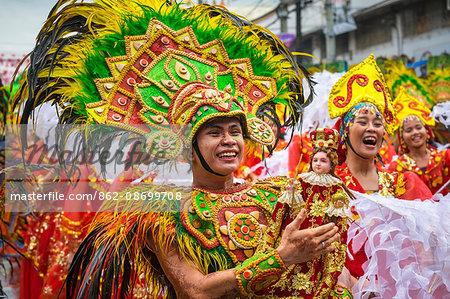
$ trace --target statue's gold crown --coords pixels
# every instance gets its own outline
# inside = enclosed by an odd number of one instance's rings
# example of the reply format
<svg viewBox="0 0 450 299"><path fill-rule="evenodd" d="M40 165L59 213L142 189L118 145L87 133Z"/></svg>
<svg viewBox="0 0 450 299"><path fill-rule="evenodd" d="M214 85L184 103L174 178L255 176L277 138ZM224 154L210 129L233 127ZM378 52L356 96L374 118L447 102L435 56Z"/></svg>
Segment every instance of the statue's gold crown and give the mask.
<svg viewBox="0 0 450 299"><path fill-rule="evenodd" d="M311 138L314 148L321 148L319 147L331 148L337 151L339 139L339 133L334 129L324 128L322 129L318 129L312 132L311 133Z"/></svg>

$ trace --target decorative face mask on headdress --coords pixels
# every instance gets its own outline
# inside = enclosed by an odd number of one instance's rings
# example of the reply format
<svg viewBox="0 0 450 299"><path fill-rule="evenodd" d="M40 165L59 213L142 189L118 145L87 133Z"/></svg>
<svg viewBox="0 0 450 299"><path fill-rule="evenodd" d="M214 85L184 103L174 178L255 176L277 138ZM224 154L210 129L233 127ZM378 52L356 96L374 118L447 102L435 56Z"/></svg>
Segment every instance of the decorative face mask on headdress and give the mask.
<svg viewBox="0 0 450 299"><path fill-rule="evenodd" d="M328 107L330 118L343 117L342 122L348 122L364 109L371 109L375 108L373 112L383 118L386 131L391 135L394 131L394 113L395 113L390 95L386 88L384 78L372 54L366 60L349 70L333 87L329 97ZM369 105L355 107L361 103L371 104L373 108Z"/></svg>
<svg viewBox="0 0 450 299"><path fill-rule="evenodd" d="M154 156L173 160L182 153L189 152L192 140L200 126L214 117L237 117L241 122L245 136L261 146L272 145L275 137L270 127L262 118L267 111L273 111L272 117L277 118L276 105L286 106L293 125L298 121L299 108L303 103L301 84L301 72L289 52L276 37L269 32L217 7L202 5L184 9L178 4L170 5L165 1L140 0L136 2L86 3L66 6L63 14L55 8L54 14L38 38L38 45L43 48L41 57L35 56L28 73L29 82L46 79L46 85L31 86L31 96L23 101L26 119L37 103L55 101L65 109L60 119L61 123L89 123L106 124L126 129L146 137L147 148ZM64 38L57 39L53 36L64 33ZM51 92L45 93L47 87Z"/></svg>

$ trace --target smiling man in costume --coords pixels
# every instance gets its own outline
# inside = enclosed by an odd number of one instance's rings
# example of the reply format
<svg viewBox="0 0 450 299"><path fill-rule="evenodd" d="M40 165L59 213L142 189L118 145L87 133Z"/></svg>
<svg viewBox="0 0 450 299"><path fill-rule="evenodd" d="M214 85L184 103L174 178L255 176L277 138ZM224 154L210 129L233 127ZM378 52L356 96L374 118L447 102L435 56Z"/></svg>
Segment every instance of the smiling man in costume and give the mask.
<svg viewBox="0 0 450 299"><path fill-rule="evenodd" d="M93 3L59 1L41 32L29 72L30 92L19 101L24 107L24 123L38 102L53 101L65 109L59 120L64 123L106 124L127 131L134 138L141 139L155 161L171 163L182 160L192 164L193 183L192 192L176 201L148 200L140 206L131 201L117 203L122 212L99 214L74 258L67 282L67 297L98 297L138 296L134 286L137 278L146 282L147 297L212 297L235 296L285 297L300 296L307 298L332 296L345 258L345 246L339 238L338 228L332 223L322 225L312 224L306 229L298 230L307 215L295 202L278 200L283 197L307 196L307 190L292 190L286 177L269 178L250 183L234 184L233 177L244 155L244 141L251 147L273 145L275 137L271 127L263 119L278 118L275 107L281 104L288 109L287 118L276 122L289 127L298 123L300 107L304 104L301 69L281 42L269 32L219 7L203 5L188 8L162 1L121 2L100 0ZM86 144L109 145L107 140L116 136L106 128L94 128L87 137L94 136ZM178 187L149 186L125 191L138 193L161 190L176 192ZM324 267L315 267L317 259L325 259ZM324 186L323 193L331 197Z"/></svg>

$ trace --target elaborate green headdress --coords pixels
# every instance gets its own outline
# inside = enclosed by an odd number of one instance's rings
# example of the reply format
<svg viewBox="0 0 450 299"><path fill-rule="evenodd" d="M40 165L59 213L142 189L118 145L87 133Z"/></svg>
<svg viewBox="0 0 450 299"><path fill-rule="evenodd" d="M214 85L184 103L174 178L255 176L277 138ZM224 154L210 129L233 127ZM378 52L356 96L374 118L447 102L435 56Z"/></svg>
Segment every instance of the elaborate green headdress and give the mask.
<svg viewBox="0 0 450 299"><path fill-rule="evenodd" d="M422 79L417 77L413 68L406 68L402 60L394 60L392 61L384 61L384 67L386 72L385 76L387 84L390 90L393 97L397 97L400 92L400 87L402 87L412 96L418 99L428 107L432 107L435 103L433 101L430 97L430 92L428 91L426 82Z"/></svg>
<svg viewBox="0 0 450 299"><path fill-rule="evenodd" d="M429 72L427 77L429 88L431 92L431 96L435 104L442 103L450 100L450 66L445 68L435 69Z"/></svg>
<svg viewBox="0 0 450 299"><path fill-rule="evenodd" d="M157 0L126 1L98 0L93 3L80 3L76 1L60 0L53 10L38 37L36 47L31 55L31 62L28 72L27 85L16 99L15 105L23 106L22 123L26 123L33 110L41 103L51 101L58 105L62 112L59 117L60 123L106 124L126 129L145 137L147 147L157 157L173 159L188 148L198 128L209 119L220 116L236 116L241 119L244 131L251 140L265 146L273 144L275 137L270 127L264 120L268 119L279 125L293 125L299 121L299 112L305 103L301 85L303 73L289 52L277 38L266 30L221 8L205 5L183 8L180 4ZM288 112L285 119L280 120L275 110L277 103L286 106ZM109 134L96 134L96 142L101 143Z"/></svg>

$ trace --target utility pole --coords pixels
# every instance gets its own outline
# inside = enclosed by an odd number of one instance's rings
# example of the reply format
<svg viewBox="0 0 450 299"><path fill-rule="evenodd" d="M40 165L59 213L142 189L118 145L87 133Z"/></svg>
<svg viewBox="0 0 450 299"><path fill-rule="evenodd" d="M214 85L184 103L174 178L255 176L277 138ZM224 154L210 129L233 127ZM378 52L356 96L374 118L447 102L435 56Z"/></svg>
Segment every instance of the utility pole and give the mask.
<svg viewBox="0 0 450 299"><path fill-rule="evenodd" d="M301 51L302 31L301 21L302 17L301 15L302 7L302 0L297 0L296 3L296 43L295 47L296 51L300 52Z"/></svg>
<svg viewBox="0 0 450 299"><path fill-rule="evenodd" d="M326 20L326 59L328 63L333 62L335 61L336 57L336 47L335 36L333 26L334 28L333 6L333 0L326 0L325 4Z"/></svg>
<svg viewBox="0 0 450 299"><path fill-rule="evenodd" d="M280 0L280 4L277 10L277 14L280 20L280 31L283 33L287 33L288 31L288 27L287 23L289 11L288 13L288 6L289 0Z"/></svg>

